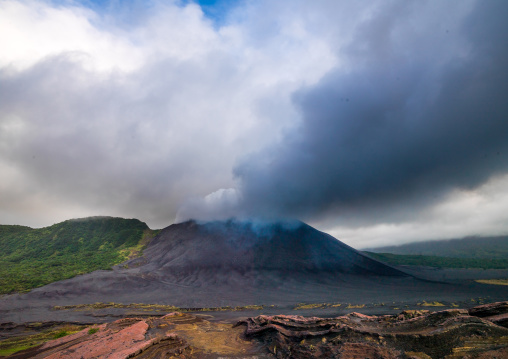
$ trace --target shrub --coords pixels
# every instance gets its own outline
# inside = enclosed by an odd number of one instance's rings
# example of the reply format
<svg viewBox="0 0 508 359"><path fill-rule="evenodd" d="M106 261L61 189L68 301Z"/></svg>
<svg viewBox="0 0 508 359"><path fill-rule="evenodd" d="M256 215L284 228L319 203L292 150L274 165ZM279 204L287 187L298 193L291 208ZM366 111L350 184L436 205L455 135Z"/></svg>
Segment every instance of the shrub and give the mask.
<svg viewBox="0 0 508 359"><path fill-rule="evenodd" d="M68 331L64 330L62 330L58 331L58 332L54 334L53 338L56 339L66 336L70 334Z"/></svg>

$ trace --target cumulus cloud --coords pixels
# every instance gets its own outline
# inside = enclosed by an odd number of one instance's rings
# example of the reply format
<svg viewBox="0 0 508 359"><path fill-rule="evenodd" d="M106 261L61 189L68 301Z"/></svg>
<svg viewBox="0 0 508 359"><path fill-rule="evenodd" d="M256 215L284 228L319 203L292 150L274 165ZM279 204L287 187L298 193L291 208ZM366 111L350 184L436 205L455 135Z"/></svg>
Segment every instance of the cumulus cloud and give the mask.
<svg viewBox="0 0 508 359"><path fill-rule="evenodd" d="M106 13L97 12L74 3L60 3L26 0L5 0L0 5L0 84L0 164L2 170L1 204L2 222L27 224L39 226L76 216L101 214L138 217L154 227L162 227L173 222L178 209L187 198L202 196L233 184L231 169L238 155L248 153L277 139L281 129L291 124L295 112L289 95L301 85L315 82L333 66L334 57L325 44L317 46L310 57L298 57L299 51L315 41L315 36L304 31L289 34L273 33L269 43L252 38L235 17L218 28L204 16L199 6L193 3L171 2L152 2L138 14L113 5ZM286 40L291 40L277 56L272 53ZM313 63L316 56L324 60L319 64Z"/></svg>

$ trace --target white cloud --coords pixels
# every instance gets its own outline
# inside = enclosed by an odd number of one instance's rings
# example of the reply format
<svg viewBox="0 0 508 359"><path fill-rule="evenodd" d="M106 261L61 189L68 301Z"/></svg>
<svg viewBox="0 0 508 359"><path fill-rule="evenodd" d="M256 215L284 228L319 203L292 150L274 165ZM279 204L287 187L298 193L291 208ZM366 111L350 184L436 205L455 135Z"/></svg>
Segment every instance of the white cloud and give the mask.
<svg viewBox="0 0 508 359"><path fill-rule="evenodd" d="M238 207L241 195L239 191L233 188L229 188L227 189L220 189L203 197L204 198L198 197L188 199L179 210L176 217L176 221L177 223L197 218L202 221L219 220L227 220L233 218L239 218Z"/></svg>
<svg viewBox="0 0 508 359"><path fill-rule="evenodd" d="M474 235L487 236L505 235L508 231L508 175L493 178L482 186L474 190L456 190L451 193L442 201L422 213L419 213L409 220L399 222L379 223L373 225L353 226L342 225L336 227L328 223L326 231L348 244L356 248L376 247L388 245L393 245L425 240L461 238Z"/></svg>
<svg viewBox="0 0 508 359"><path fill-rule="evenodd" d="M189 197L202 196L233 184L231 169L239 157L278 139L281 130L294 124L298 116L291 102L291 93L303 84L314 82L334 65L334 54L318 36L302 28L280 29L259 39L248 32L240 20L232 18L229 24L216 29L195 4L181 5L176 2L156 2L133 22L114 21L112 13L98 14L74 3L55 5L49 2L30 0L6 0L0 3L0 124L2 140L0 147L0 161L9 173L16 173L16 179L1 188L3 212L0 222L41 225L42 220L51 222L88 213L106 214L140 218L153 227L162 227L172 222L180 205ZM276 18L282 14L271 13L264 16Z"/></svg>
<svg viewBox="0 0 508 359"><path fill-rule="evenodd" d="M132 70L139 67L145 55L128 40L114 33L102 31L93 24L98 21L98 16L90 10L77 6L51 6L43 2L31 0L5 0L0 3L0 42L2 49L0 56L0 67L12 66L16 70L23 70L50 56L65 54L71 54L80 59L87 69L104 71L113 69Z"/></svg>

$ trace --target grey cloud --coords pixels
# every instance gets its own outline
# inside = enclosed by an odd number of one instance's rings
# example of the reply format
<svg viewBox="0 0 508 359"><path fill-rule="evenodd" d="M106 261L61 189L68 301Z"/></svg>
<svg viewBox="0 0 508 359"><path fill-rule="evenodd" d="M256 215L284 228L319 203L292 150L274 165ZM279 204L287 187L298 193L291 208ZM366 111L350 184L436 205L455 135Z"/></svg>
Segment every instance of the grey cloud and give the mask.
<svg viewBox="0 0 508 359"><path fill-rule="evenodd" d="M179 204L191 193L205 194L229 181L233 152L229 153L229 144L220 137L221 118L214 118L205 123L187 115L194 110L199 118L208 111L212 114L217 104L202 108L203 103L193 103L194 98L214 91L217 96L228 87L227 80L219 90L210 83L202 87L198 66L168 70L175 65L164 62L127 76L120 74L100 75L84 70L80 63L63 56L57 56L39 63L31 69L19 72L4 72L0 74L0 115L3 124L1 154L2 162L20 172L20 180L10 186L9 193L23 187L25 194L14 198L3 192L2 205L7 206L6 201L19 201L30 196L67 202L71 206L77 203L94 213L144 217L154 226L163 226L172 222Z"/></svg>
<svg viewBox="0 0 508 359"><path fill-rule="evenodd" d="M437 200L454 188L475 188L497 174L507 173L508 168L508 102L505 97L508 92L508 45L506 41L508 6L501 1L478 2L463 21L442 22L439 26L416 31L411 24L419 20L417 3L396 3L397 7L388 7L357 27L352 43L342 49L347 69L338 67L324 76L319 83L294 94L294 104L301 110L302 124L287 134L281 143L243 158L234 169L244 200L244 208L254 214L312 219L325 215L346 215L351 210L382 208L371 221L384 221L398 209L403 218L410 208L414 213Z"/></svg>
<svg viewBox="0 0 508 359"><path fill-rule="evenodd" d="M69 6L41 0L33 8L24 3L15 1L0 9L1 15L13 19L5 24L14 36L0 39L8 49L0 57L0 170L3 174L0 189L0 214L3 223L42 225L76 216L91 215L114 215L139 218L155 228L170 224L185 199L199 197L234 184L231 171L237 157L273 142L278 136L281 128L291 123L293 112L289 94L300 85L322 75L330 65L317 65L299 54L315 37L304 32L287 35L279 29L270 34L270 42L246 35L253 23L231 14L230 24L213 28L210 21L203 17L197 4L154 2L149 5L137 1L135 7L113 2L109 9L85 10L76 4ZM324 44L312 52L314 56L329 52ZM293 35L298 39L291 46L281 47ZM65 35L54 29L72 24ZM251 8L244 15L252 21ZM270 12L270 17L276 18L281 14ZM293 67L285 66L290 59Z"/></svg>

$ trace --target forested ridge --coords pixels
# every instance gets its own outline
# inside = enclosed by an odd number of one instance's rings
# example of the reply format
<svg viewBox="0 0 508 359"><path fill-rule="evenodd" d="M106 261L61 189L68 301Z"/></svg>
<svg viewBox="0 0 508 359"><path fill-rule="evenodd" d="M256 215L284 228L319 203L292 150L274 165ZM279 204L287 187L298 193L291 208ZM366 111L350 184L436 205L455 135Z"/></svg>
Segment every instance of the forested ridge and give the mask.
<svg viewBox="0 0 508 359"><path fill-rule="evenodd" d="M460 268L493 269L508 269L508 258L502 259L495 258L491 259L487 258L463 258L439 256L417 255L404 255L388 253L383 253L363 252L371 257L380 261L393 265L402 265L425 266L441 268Z"/></svg>
<svg viewBox="0 0 508 359"><path fill-rule="evenodd" d="M129 258L140 254L148 239L155 234L145 223L135 219L128 219L108 217L92 217L88 218L69 220L39 229L14 225L0 225L0 294L26 291L56 281L73 277L77 275L100 269L110 269L113 265L118 264Z"/></svg>
<svg viewBox="0 0 508 359"><path fill-rule="evenodd" d="M426 266L442 268L470 268L493 269L508 269L508 236L498 236L494 237L468 237L460 239L436 240L410 243L397 246L391 246L368 249L364 252L374 258L392 265L409 265Z"/></svg>
<svg viewBox="0 0 508 359"><path fill-rule="evenodd" d="M369 252L384 253L388 253L400 255L412 255L466 258L491 259L508 260L508 236L487 237L468 237L459 239L437 240L426 241L410 243L396 246L390 246L364 249Z"/></svg>

